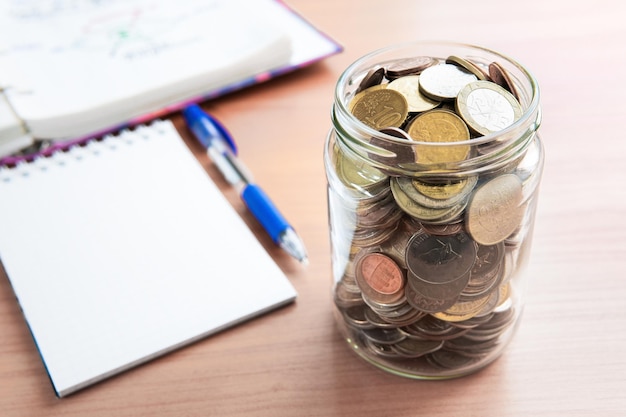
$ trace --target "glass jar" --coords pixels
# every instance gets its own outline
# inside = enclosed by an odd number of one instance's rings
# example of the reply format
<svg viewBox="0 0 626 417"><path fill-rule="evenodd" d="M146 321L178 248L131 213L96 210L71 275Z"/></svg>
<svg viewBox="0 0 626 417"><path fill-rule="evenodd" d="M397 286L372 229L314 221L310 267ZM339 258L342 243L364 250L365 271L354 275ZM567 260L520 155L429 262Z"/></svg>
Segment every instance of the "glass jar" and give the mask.
<svg viewBox="0 0 626 417"><path fill-rule="evenodd" d="M527 264L544 156L542 144L537 132L540 122L539 88L532 74L513 59L481 47L455 43L421 42L396 45L370 53L351 64L338 79L331 116L333 126L325 144L324 157L328 188L328 209L332 256L333 296L335 321L348 344L361 358L391 373L417 379L438 379L460 377L481 369L499 357L515 333L523 310L525 278L522 273Z"/></svg>

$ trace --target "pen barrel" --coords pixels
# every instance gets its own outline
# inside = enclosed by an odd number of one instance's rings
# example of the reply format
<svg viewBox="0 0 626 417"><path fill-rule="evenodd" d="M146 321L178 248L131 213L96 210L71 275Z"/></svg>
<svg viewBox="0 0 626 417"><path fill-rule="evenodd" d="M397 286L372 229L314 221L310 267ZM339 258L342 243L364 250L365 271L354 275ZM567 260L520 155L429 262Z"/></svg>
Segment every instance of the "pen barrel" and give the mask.
<svg viewBox="0 0 626 417"><path fill-rule="evenodd" d="M254 184L248 184L241 193L241 197L249 209L255 217L262 225L271 237L275 243L279 243L280 236L286 229L290 228L290 226L267 195L261 188Z"/></svg>

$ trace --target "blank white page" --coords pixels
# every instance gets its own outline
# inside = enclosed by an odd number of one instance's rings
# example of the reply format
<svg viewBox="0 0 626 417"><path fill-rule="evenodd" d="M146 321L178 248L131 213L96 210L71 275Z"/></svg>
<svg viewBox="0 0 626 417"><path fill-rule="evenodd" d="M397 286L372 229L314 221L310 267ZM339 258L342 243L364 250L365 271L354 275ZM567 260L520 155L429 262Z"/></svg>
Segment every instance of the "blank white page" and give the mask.
<svg viewBox="0 0 626 417"><path fill-rule="evenodd" d="M152 125L115 136L10 169L0 167L0 257L58 396L63 396L133 366L293 300L297 297L294 288L183 143L171 122L156 122Z"/></svg>

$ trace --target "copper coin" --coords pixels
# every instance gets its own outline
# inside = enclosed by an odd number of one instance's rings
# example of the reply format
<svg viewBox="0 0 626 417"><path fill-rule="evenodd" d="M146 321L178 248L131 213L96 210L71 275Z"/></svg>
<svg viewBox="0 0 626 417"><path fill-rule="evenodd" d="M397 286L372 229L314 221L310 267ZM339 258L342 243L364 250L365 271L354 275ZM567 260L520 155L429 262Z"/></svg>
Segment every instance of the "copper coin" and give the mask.
<svg viewBox="0 0 626 417"><path fill-rule="evenodd" d="M476 254L475 244L465 232L450 236L433 236L426 234L415 235L409 242L406 252L406 263L410 272L425 282L436 284L443 284L455 281L469 272L475 262Z"/></svg>
<svg viewBox="0 0 626 417"><path fill-rule="evenodd" d="M386 66L386 74L387 78L392 80L404 76L418 74L430 66L435 65L438 61L432 57L426 56L419 56L415 57L407 58L397 60Z"/></svg>
<svg viewBox="0 0 626 417"><path fill-rule="evenodd" d="M382 149L386 152L369 152L368 155L373 161L379 162L389 167L393 167L403 163L410 163L415 162L415 152L410 141L411 139L408 133L397 127L390 127L379 130L383 134L388 135L399 139L403 139L407 141L406 143L394 142L381 137L371 137L370 144ZM390 175L398 175L386 170L385 172Z"/></svg>
<svg viewBox="0 0 626 417"><path fill-rule="evenodd" d="M379 68L374 68L370 69L360 83L358 87L354 93L358 93L371 87L381 84L385 74L385 69L381 67Z"/></svg>
<svg viewBox="0 0 626 417"><path fill-rule="evenodd" d="M355 270L357 282L364 296L376 303L390 303L399 299L404 295L403 290L405 282L404 274L398 265L389 257L381 253L375 252L362 252L356 260Z"/></svg>
<svg viewBox="0 0 626 417"><path fill-rule="evenodd" d="M488 68L490 79L495 83L506 89L508 91L517 99L519 100L519 94L513 82L508 73L500 64L496 62L492 62Z"/></svg>

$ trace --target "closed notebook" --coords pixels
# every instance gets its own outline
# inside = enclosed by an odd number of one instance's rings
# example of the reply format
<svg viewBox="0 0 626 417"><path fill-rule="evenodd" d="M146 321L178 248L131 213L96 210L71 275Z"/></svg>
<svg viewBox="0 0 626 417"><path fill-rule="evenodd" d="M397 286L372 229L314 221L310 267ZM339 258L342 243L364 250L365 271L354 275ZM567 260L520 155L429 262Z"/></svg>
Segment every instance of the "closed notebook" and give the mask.
<svg viewBox="0 0 626 417"><path fill-rule="evenodd" d="M186 147L171 122L156 122L150 126L144 126L80 146L12 168L0 168L0 258L57 394L63 396L168 352L294 300L297 295L292 285Z"/></svg>

